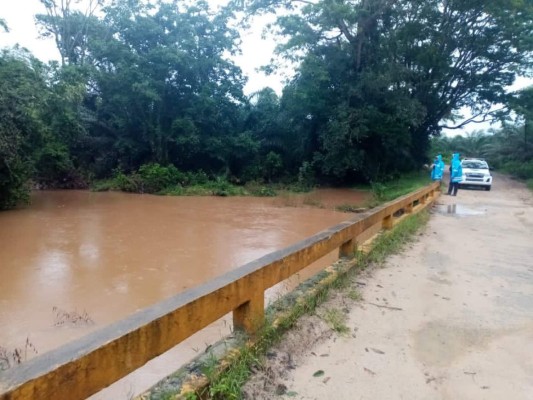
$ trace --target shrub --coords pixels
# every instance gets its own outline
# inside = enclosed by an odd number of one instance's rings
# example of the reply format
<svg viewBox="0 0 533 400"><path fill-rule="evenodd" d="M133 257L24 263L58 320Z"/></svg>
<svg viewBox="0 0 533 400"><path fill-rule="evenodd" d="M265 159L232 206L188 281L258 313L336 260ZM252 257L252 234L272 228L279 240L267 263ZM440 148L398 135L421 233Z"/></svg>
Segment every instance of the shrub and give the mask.
<svg viewBox="0 0 533 400"><path fill-rule="evenodd" d="M135 174L129 175L129 176L118 170L114 178L114 186L119 189L126 192L142 192L142 183L139 175Z"/></svg>
<svg viewBox="0 0 533 400"><path fill-rule="evenodd" d="M186 185L200 185L205 184L209 182L209 177L204 171L200 170L196 172L189 172L185 174L185 180L187 180L183 183Z"/></svg>
<svg viewBox="0 0 533 400"><path fill-rule="evenodd" d="M142 192L149 193L153 193L158 192L171 185L178 182L174 181L179 179L179 172L173 165L168 167L161 166L160 164L154 163L149 164L145 164L140 167L137 174L140 176L142 185Z"/></svg>
<svg viewBox="0 0 533 400"><path fill-rule="evenodd" d="M312 164L306 161L304 161L299 169L298 176L298 183L301 187L305 188L309 188L313 186L315 182L315 178L313 166Z"/></svg>
<svg viewBox="0 0 533 400"><path fill-rule="evenodd" d="M11 165L7 165L7 163L0 160L0 210L12 208L18 204L27 203L29 202L30 185L28 183L31 167L30 163L25 163L19 160L15 160Z"/></svg>
<svg viewBox="0 0 533 400"><path fill-rule="evenodd" d="M216 177L215 181L210 185L212 190L212 194L216 196L222 196L224 197L229 195L232 194L232 190L233 188L231 184L225 179L222 177Z"/></svg>
<svg viewBox="0 0 533 400"><path fill-rule="evenodd" d="M387 186L385 184L378 182L371 182L371 189L376 199L381 201L385 199L385 194L387 190Z"/></svg>
<svg viewBox="0 0 533 400"><path fill-rule="evenodd" d="M253 196L262 197L272 197L277 195L276 191L272 188L269 186L265 186L261 183L260 182L252 181L253 182L248 182L245 186L246 191Z"/></svg>
<svg viewBox="0 0 533 400"><path fill-rule="evenodd" d="M526 162L514 161L509 161L502 166L502 169L506 172L517 178L526 180L533 179L533 161Z"/></svg>
<svg viewBox="0 0 533 400"><path fill-rule="evenodd" d="M283 163L281 156L277 152L270 151L266 156L264 163L264 170L268 179L271 180L278 175L282 171Z"/></svg>

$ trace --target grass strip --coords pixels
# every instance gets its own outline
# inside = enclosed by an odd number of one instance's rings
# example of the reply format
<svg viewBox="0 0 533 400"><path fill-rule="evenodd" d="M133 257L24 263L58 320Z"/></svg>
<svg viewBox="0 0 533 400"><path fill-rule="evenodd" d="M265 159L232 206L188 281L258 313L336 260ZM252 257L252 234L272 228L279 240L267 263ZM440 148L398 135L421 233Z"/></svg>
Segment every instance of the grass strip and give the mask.
<svg viewBox="0 0 533 400"><path fill-rule="evenodd" d="M362 206L359 204L343 204L336 207L337 211L357 213L366 211L369 208L373 208L419 189L428 185L431 181L427 171L423 170L404 174L397 178L386 181L374 182L369 185L360 185L352 188L361 191L368 191L372 193L371 198Z"/></svg>

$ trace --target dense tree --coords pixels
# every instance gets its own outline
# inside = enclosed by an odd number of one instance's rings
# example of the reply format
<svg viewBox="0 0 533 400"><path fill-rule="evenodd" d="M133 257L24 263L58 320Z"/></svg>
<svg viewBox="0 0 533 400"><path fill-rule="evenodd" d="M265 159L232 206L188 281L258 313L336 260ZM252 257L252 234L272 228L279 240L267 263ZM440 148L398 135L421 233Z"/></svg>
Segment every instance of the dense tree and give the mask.
<svg viewBox="0 0 533 400"><path fill-rule="evenodd" d="M70 1L58 3L43 0L47 5L48 14L37 17L45 31L55 36L64 63L77 69L78 82L86 86L87 90L81 106L74 104L79 112L78 119L85 119L87 133L70 146L76 160L100 178L115 167L131 172L146 162L172 163L181 168L218 171L229 169L234 157L229 150L233 146L241 124L239 108L243 101L242 86L244 82L239 69L227 59L227 53L234 53L237 33L227 27L230 11L212 15L205 1L187 7L177 2L159 2L155 4L121 0L102 7L103 18L96 18L93 11L84 14L70 10ZM99 1L90 4L104 5Z"/></svg>
<svg viewBox="0 0 533 400"><path fill-rule="evenodd" d="M432 153L449 154L453 152L459 152L464 156L486 158L490 166L510 173L518 178L530 180L533 186L533 144L530 120L533 116L533 103L532 88L528 88L513 94L508 105L514 111L516 117L514 121L510 120L503 121L503 127L486 131L476 131L464 136L434 138L432 142Z"/></svg>
<svg viewBox="0 0 533 400"><path fill-rule="evenodd" d="M533 158L533 86L532 86L518 92L510 101L510 108L520 117L523 122L523 150L528 153L530 158Z"/></svg>
<svg viewBox="0 0 533 400"><path fill-rule="evenodd" d="M314 161L324 174L346 179L352 175L373 178L409 168L424 161L430 136L439 134L442 128L458 128L464 124L453 125L458 110L466 106L474 116L469 122L489 119L496 113L491 109L494 104L507 102L505 87L511 84L517 74L524 73L531 64L533 7L532 2L496 0L324 0L311 3L286 0L255 0L247 8L253 12L283 7L296 8L298 12L278 18L278 32L288 38L278 51L292 58L300 57L303 61L296 76L286 92L290 102L296 101L301 111L299 122L303 127L301 135L314 151Z"/></svg>
<svg viewBox="0 0 533 400"><path fill-rule="evenodd" d="M42 74L42 64L25 51L19 50L9 52L4 50L0 55L0 209L10 208L19 203L27 200L29 191L29 181L33 170L32 153L37 145L42 142L40 136L43 129L40 119L39 109L43 105L46 91Z"/></svg>
<svg viewBox="0 0 533 400"><path fill-rule="evenodd" d="M84 64L88 55L88 43L92 35L96 33L94 29L95 12L103 5L103 0L87 0L83 2L85 9L83 12L73 7L80 4L82 0L39 0L45 6L46 14L38 14L36 18L42 29L40 34L45 38L53 38L61 57L61 61L62 65L74 64L79 65Z"/></svg>

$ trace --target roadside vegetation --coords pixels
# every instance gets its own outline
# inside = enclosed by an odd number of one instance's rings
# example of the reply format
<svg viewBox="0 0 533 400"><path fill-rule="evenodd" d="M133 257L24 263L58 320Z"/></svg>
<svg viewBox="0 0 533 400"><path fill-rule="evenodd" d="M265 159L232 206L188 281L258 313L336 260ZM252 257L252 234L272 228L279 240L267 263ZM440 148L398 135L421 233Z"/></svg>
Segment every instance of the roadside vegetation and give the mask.
<svg viewBox="0 0 533 400"><path fill-rule="evenodd" d="M517 179L524 181L530 189L533 189L533 131L528 123L523 125L505 126L503 128L486 132L480 131L474 132L464 137L458 136L450 138L443 137L434 139L432 143L435 153L450 154L453 152L458 152L467 157L475 157L484 158L488 162L491 169L507 174Z"/></svg>
<svg viewBox="0 0 533 400"><path fill-rule="evenodd" d="M508 174L517 179L524 181L529 188L533 190L533 86L516 93L510 101L510 107L514 112L516 116L514 121L505 120L501 128L482 131L475 131L464 136L446 137L433 138L431 144L431 154L441 153L447 159L452 153L458 152L465 157L477 157L486 159L489 164L490 168Z"/></svg>
<svg viewBox="0 0 533 400"><path fill-rule="evenodd" d="M360 191L367 191L371 193L371 198L363 204L353 204L347 203L336 206L337 211L359 213L394 199L412 192L427 185L431 182L428 171L425 169L403 174L393 178L379 182L372 182L366 185L358 185L353 188Z"/></svg>
<svg viewBox="0 0 533 400"><path fill-rule="evenodd" d="M241 389L250 376L252 370L261 369L268 351L283 338L284 333L291 329L300 317L316 313L317 307L328 299L332 293L341 291L351 301L363 301L357 287L357 278L363 270L382 265L388 256L399 251L416 237L416 233L422 229L430 218L426 210L404 219L391 231L384 234L376 239L372 249L368 254L356 253L351 269L338 274L335 278L324 283L325 272L304 283L303 296L297 299L293 292L274 303L267 310L267 320L263 329L251 343L246 341L222 363L218 357L208 356L199 369L209 382L209 386L198 389L197 393L191 392L180 398L193 399L207 398L216 399L241 399ZM340 309L328 308L319 315L336 334L343 335L347 334L345 315ZM173 399L180 391L179 387L161 389L157 387L149 393L149 400Z"/></svg>
<svg viewBox="0 0 533 400"><path fill-rule="evenodd" d="M522 95L506 92L506 87L531 71L533 9L530 2L493 0L425 1L402 0L394 2L386 0L351 2L321 0L296 8L281 0L232 1L218 10L210 9L209 2L181 2L126 0L86 1L91 6L80 11L75 0L63 2L41 0L45 13L34 16L43 37L55 39L61 60L44 64L20 46L0 51L0 210L25 203L32 188L106 188L146 193L231 195L249 192L248 186L279 184L294 187L372 185L380 197L398 177L421 169L428 161L430 139L446 128L458 128L456 111L467 108L479 119L503 119L513 110L522 116ZM229 55L239 52L239 27L253 23L253 17L273 11L281 16L271 26L278 34L277 59L295 61L296 73L286 84L281 95L268 87L246 96L243 92L245 77ZM507 168L529 177L529 166L508 164ZM0 16L0 35L10 35L9 26ZM493 104L505 105L496 113L492 111ZM277 61L264 68L273 72Z"/></svg>

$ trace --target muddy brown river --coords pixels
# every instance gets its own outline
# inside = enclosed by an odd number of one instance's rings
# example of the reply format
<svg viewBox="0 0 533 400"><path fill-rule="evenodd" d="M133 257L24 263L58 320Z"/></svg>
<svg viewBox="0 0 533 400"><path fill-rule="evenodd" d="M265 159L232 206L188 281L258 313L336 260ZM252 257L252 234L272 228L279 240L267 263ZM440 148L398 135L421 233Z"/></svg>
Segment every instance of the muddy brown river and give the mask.
<svg viewBox="0 0 533 400"><path fill-rule="evenodd" d="M19 347L27 351L27 358L34 356L34 350L24 348L27 339L41 354L184 290L198 285L256 258L299 241L328 227L347 219L350 215L333 210L335 204L360 204L368 194L346 190L321 190L307 195L284 195L273 198L231 197L165 197L119 193L93 193L85 191L43 191L33 193L31 207L0 213L0 345L9 351ZM173 366L163 359L164 367L147 368L134 380L104 391L93 398L125 398L144 389L191 358L199 350L199 345L229 332L226 322L216 325L198 338L185 342L173 356ZM332 262L336 257L332 253L310 268L316 270ZM308 270L288 285L293 286L313 272ZM270 299L283 291L282 287L268 294Z"/></svg>

